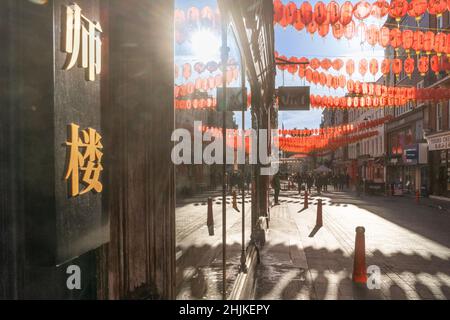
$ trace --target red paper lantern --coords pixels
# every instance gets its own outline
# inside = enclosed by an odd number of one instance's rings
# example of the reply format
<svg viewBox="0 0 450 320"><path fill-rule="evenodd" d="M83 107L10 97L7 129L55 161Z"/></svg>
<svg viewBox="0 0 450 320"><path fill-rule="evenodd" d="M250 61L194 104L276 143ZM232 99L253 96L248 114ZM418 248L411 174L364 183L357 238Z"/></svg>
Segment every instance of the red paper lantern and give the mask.
<svg viewBox="0 0 450 320"><path fill-rule="evenodd" d="M305 70L307 69L303 68L300 67L298 73L299 76L302 80L305 76Z"/></svg>
<svg viewBox="0 0 450 320"><path fill-rule="evenodd" d="M372 24L372 25L369 26L366 32L366 41L367 41L369 45L374 46L378 43L379 39L379 30L377 26Z"/></svg>
<svg viewBox="0 0 450 320"><path fill-rule="evenodd" d="M423 51L424 41L424 33L421 31L415 31L414 34L413 39L413 43L412 47L415 51L417 55L419 54L422 49Z"/></svg>
<svg viewBox="0 0 450 320"><path fill-rule="evenodd" d="M314 70L318 69L319 68L321 64L319 59L315 58L311 59L310 63L310 67Z"/></svg>
<svg viewBox="0 0 450 320"><path fill-rule="evenodd" d="M291 57L289 60L290 63L294 63L292 64L288 64L287 70L289 70L287 71L293 75L298 72L298 64L293 64L298 62L298 59L295 57Z"/></svg>
<svg viewBox="0 0 450 320"><path fill-rule="evenodd" d="M389 12L390 5L389 4L386 0L377 0L372 4L372 8L371 15L376 18L379 19L380 19L386 16Z"/></svg>
<svg viewBox="0 0 450 320"><path fill-rule="evenodd" d="M394 74L398 77L400 74L402 70L402 60L397 58L392 60L392 70Z"/></svg>
<svg viewBox="0 0 450 320"><path fill-rule="evenodd" d="M357 28L358 35L360 35L361 41L362 42L364 42L366 39L366 34L367 28L364 22L361 21L358 25Z"/></svg>
<svg viewBox="0 0 450 320"><path fill-rule="evenodd" d="M316 86L319 83L320 79L320 75L318 71L314 71L312 75L312 81Z"/></svg>
<svg viewBox="0 0 450 320"><path fill-rule="evenodd" d="M415 62L413 58L406 58L404 62L404 67L405 73L409 76L407 77L411 77L411 76L414 71L415 66Z"/></svg>
<svg viewBox="0 0 450 320"><path fill-rule="evenodd" d="M355 6L353 10L353 14L357 19L362 20L366 19L370 14L371 12L371 4L364 0L360 1L355 5Z"/></svg>
<svg viewBox="0 0 450 320"><path fill-rule="evenodd" d="M344 87L345 89L346 83L346 79L344 75L340 75L338 78L339 87L343 89Z"/></svg>
<svg viewBox="0 0 450 320"><path fill-rule="evenodd" d="M447 44L447 35L444 33L437 33L435 37L434 47L434 51L436 51L438 56L441 56L443 52L444 53L446 52Z"/></svg>
<svg viewBox="0 0 450 320"><path fill-rule="evenodd" d="M205 64L201 62L197 62L194 66L194 70L198 73L201 74L206 70L206 66Z"/></svg>
<svg viewBox="0 0 450 320"><path fill-rule="evenodd" d="M300 9L297 9L295 16L294 22L293 24L294 28L298 31L301 31L305 26L302 20L301 16Z"/></svg>
<svg viewBox="0 0 450 320"><path fill-rule="evenodd" d="M428 5L428 12L433 15L441 16L447 9L447 1L445 0L429 0Z"/></svg>
<svg viewBox="0 0 450 320"><path fill-rule="evenodd" d="M380 29L379 38L379 42L381 46L385 48L389 45L390 37L390 31L387 27L383 27Z"/></svg>
<svg viewBox="0 0 450 320"><path fill-rule="evenodd" d="M318 25L322 25L327 19L327 8L325 4L321 1L319 1L315 4L314 8L314 12L313 15L314 19Z"/></svg>
<svg viewBox="0 0 450 320"><path fill-rule="evenodd" d="M295 3L291 1L284 7L284 10L282 19L280 21L280 25L284 28L288 26L289 25L293 25L297 15L297 7Z"/></svg>
<svg viewBox="0 0 450 320"><path fill-rule="evenodd" d="M320 85L324 87L325 85L326 87L326 74L323 72L321 72L320 75L320 79L319 81Z"/></svg>
<svg viewBox="0 0 450 320"><path fill-rule="evenodd" d="M192 71L191 64L187 63L186 62L183 66L183 70L182 74L185 80L189 79L191 77L192 73Z"/></svg>
<svg viewBox="0 0 450 320"><path fill-rule="evenodd" d="M410 50L411 49L413 44L413 40L414 34L412 30L403 30L402 35L402 40L403 48L406 52L408 55Z"/></svg>
<svg viewBox="0 0 450 320"><path fill-rule="evenodd" d="M389 14L392 18L393 18L398 22L407 14L408 8L408 4L407 0L392 0L390 5Z"/></svg>
<svg viewBox="0 0 450 320"><path fill-rule="evenodd" d="M381 89L381 85L377 84L376 83L374 90L376 96L380 96L382 95L381 91L382 93Z"/></svg>
<svg viewBox="0 0 450 320"><path fill-rule="evenodd" d="M201 11L200 14L201 20L203 24L209 27L211 27L214 23L215 18L213 10L209 6L205 6Z"/></svg>
<svg viewBox="0 0 450 320"><path fill-rule="evenodd" d="M274 10L274 21L275 23L279 23L283 16L284 12L284 6L281 0L276 0L273 2Z"/></svg>
<svg viewBox="0 0 450 320"><path fill-rule="evenodd" d="M399 48L402 44L402 33L400 29L398 28L394 28L390 30L390 36L389 34L390 40L390 45L395 49Z"/></svg>
<svg viewBox="0 0 450 320"><path fill-rule="evenodd" d="M349 1L345 1L341 8L341 14L340 21L343 26L345 26L351 22L352 21L353 13L353 6L351 2Z"/></svg>
<svg viewBox="0 0 450 320"><path fill-rule="evenodd" d="M356 27L354 21L352 21L345 26L345 30L344 34L347 39L350 40L352 39L355 34L356 30Z"/></svg>
<svg viewBox="0 0 450 320"><path fill-rule="evenodd" d="M368 68L368 63L366 59L361 59L359 62L359 72L361 76L362 74L363 78L367 72Z"/></svg>
<svg viewBox="0 0 450 320"><path fill-rule="evenodd" d="M391 63L390 59L383 59L382 63L381 64L381 71L385 76L389 74L390 72L390 67Z"/></svg>
<svg viewBox="0 0 450 320"><path fill-rule="evenodd" d="M333 35L337 40L341 39L344 34L345 29L344 28L340 22L338 22L332 25L332 31Z"/></svg>
<svg viewBox="0 0 450 320"><path fill-rule="evenodd" d="M448 33L447 36L447 43L445 52L449 58L450 56L450 33Z"/></svg>
<svg viewBox="0 0 450 320"><path fill-rule="evenodd" d="M334 59L332 63L332 66L335 71L340 71L344 64L345 63L341 60L343 59L336 58L338 59Z"/></svg>
<svg viewBox="0 0 450 320"><path fill-rule="evenodd" d="M319 25L318 29L318 33L321 37L325 38L327 34L328 35L330 27L331 26L327 23L322 23L324 24Z"/></svg>
<svg viewBox="0 0 450 320"><path fill-rule="evenodd" d="M421 75L424 76L428 72L429 68L429 60L428 56L423 56L419 58L418 65L418 69Z"/></svg>
<svg viewBox="0 0 450 320"><path fill-rule="evenodd" d="M339 21L340 17L340 7L338 3L333 0L334 1L329 2L327 6L327 10L328 18L330 24L333 25Z"/></svg>
<svg viewBox="0 0 450 320"><path fill-rule="evenodd" d="M437 75L439 74L440 70L440 64L439 57L436 55L435 55L431 57L430 62L431 68L433 72Z"/></svg>
<svg viewBox="0 0 450 320"><path fill-rule="evenodd" d="M369 66L370 73L375 77L379 70L378 60L374 58L373 57L370 61Z"/></svg>
<svg viewBox="0 0 450 320"><path fill-rule="evenodd" d="M317 31L317 27L318 27L315 21L313 19L307 26L307 31L312 35Z"/></svg>
<svg viewBox="0 0 450 320"><path fill-rule="evenodd" d="M206 69L211 73L213 73L217 71L219 67L218 63L214 61L211 61L206 64Z"/></svg>
<svg viewBox="0 0 450 320"><path fill-rule="evenodd" d="M422 15L427 11L428 7L428 1L426 0L411 0L408 6L408 15L415 18L418 22L420 20Z"/></svg>
<svg viewBox="0 0 450 320"><path fill-rule="evenodd" d="M288 66L287 64L281 64L277 66L279 67L278 68L282 71L287 70ZM287 57L283 55L284 56L280 56L279 59L283 61L284 63L284 61L288 61Z"/></svg>
<svg viewBox="0 0 450 320"><path fill-rule="evenodd" d="M355 85L353 79L352 81L351 79L347 81L347 89L349 93L353 93L355 89Z"/></svg>
<svg viewBox="0 0 450 320"><path fill-rule="evenodd" d="M306 1L304 1L301 6L300 9L300 14L303 24L306 25L310 24L313 19L312 7L310 3Z"/></svg>
<svg viewBox="0 0 450 320"><path fill-rule="evenodd" d="M305 72L305 75L306 81L311 82L312 82L312 70L308 68Z"/></svg>
<svg viewBox="0 0 450 320"><path fill-rule="evenodd" d="M433 49L434 47L434 42L435 34L431 31L427 31L424 35L423 49L425 50L427 55L429 55Z"/></svg>
<svg viewBox="0 0 450 320"><path fill-rule="evenodd" d="M186 17L187 22L192 24L196 24L199 22L200 18L200 12L198 8L194 7L191 7L187 10Z"/></svg>
<svg viewBox="0 0 450 320"><path fill-rule="evenodd" d="M327 74L327 80L326 78L327 82L326 80L326 86L331 88L332 84L332 80L333 76L331 74Z"/></svg>
<svg viewBox="0 0 450 320"><path fill-rule="evenodd" d="M346 70L347 74L351 77L355 70L355 65L353 59L348 59L346 63Z"/></svg>
<svg viewBox="0 0 450 320"><path fill-rule="evenodd" d="M322 69L327 70L330 68L331 68L332 64L331 60L327 58L326 58L321 61L320 65Z"/></svg>

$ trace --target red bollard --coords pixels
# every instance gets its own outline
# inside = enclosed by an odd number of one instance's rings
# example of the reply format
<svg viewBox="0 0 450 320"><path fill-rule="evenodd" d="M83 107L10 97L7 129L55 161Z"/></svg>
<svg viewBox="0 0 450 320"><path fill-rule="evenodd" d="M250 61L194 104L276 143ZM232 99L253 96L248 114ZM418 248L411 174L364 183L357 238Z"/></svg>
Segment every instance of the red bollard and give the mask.
<svg viewBox="0 0 450 320"><path fill-rule="evenodd" d="M366 284L367 282L366 260L365 257L365 227L357 227L356 230L355 246L353 274L352 278L353 282L360 284Z"/></svg>
<svg viewBox="0 0 450 320"><path fill-rule="evenodd" d="M308 209L309 205L308 204L308 194L305 190L304 203L304 209Z"/></svg>
<svg viewBox="0 0 450 320"><path fill-rule="evenodd" d="M213 207L213 203L212 198L208 198L208 202L207 217L207 223L208 231L210 236L214 236L214 226Z"/></svg>
<svg viewBox="0 0 450 320"><path fill-rule="evenodd" d="M322 209L323 205L322 204L322 199L319 199L318 201L317 212L316 223L316 227L321 227L323 226Z"/></svg>

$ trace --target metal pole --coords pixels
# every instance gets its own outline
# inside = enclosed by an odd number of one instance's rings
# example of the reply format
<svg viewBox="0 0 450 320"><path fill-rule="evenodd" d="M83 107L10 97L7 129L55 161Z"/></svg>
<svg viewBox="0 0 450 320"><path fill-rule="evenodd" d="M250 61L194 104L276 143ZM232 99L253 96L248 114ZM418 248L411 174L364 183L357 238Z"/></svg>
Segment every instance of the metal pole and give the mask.
<svg viewBox="0 0 450 320"><path fill-rule="evenodd" d="M240 261L241 263L240 268L241 272L247 272L246 263L245 240L245 190L246 168L246 164L245 141L245 113L247 105L247 96L243 93L245 93L245 87L246 83L245 82L246 78L245 67L245 62L244 57L241 57L241 73L243 102L242 111L242 143L244 155L244 162L242 165L242 238L241 257Z"/></svg>
<svg viewBox="0 0 450 320"><path fill-rule="evenodd" d="M228 27L227 20L224 13L222 16L222 53L221 57L222 61L222 84L223 88L222 103L222 114L223 120L222 118L223 157L223 161L222 172L223 176L222 195L222 260L223 276L222 299L226 301L226 231L226 191L227 187L226 180L226 106L227 108L226 102L227 92L226 94L227 84L227 74L228 54L227 37Z"/></svg>

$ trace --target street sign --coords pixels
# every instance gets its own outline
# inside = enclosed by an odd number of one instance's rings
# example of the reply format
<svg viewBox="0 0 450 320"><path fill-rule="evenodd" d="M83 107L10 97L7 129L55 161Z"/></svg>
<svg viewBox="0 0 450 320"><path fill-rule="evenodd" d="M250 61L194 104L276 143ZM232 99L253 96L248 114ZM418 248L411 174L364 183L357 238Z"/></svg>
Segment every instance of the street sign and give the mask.
<svg viewBox="0 0 450 320"><path fill-rule="evenodd" d="M278 102L280 111L310 111L310 87L281 87L277 90Z"/></svg>
<svg viewBox="0 0 450 320"><path fill-rule="evenodd" d="M226 102L225 111L243 111L244 101L245 101L245 107L247 102L247 91L245 87L243 92L242 87L227 87L226 92ZM224 111L223 100L223 88L217 88L217 111ZM245 100L244 99L245 96Z"/></svg>

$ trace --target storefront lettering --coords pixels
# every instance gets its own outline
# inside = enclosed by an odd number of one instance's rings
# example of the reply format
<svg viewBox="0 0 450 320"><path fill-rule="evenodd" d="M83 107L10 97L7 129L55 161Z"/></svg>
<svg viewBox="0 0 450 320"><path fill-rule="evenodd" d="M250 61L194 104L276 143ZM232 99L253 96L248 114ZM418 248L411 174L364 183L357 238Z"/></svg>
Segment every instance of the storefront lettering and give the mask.
<svg viewBox="0 0 450 320"><path fill-rule="evenodd" d="M447 135L435 137L429 137L428 140L429 146L429 150L432 151L441 150L450 149L450 134Z"/></svg>
<svg viewBox="0 0 450 320"><path fill-rule="evenodd" d="M91 191L99 193L103 191L103 186L100 180L100 175L103 170L102 163L101 165L103 153L100 151L104 148L101 143L102 136L94 129L90 128L81 131L81 136L79 130L79 126L75 124L71 124L69 127L69 139L66 143L68 150L68 162L65 179L69 181L69 193L71 197L74 197L85 194ZM80 190L80 184L85 185L84 189Z"/></svg>
<svg viewBox="0 0 450 320"><path fill-rule="evenodd" d="M96 75L101 74L101 46L102 44L100 35L102 32L101 24L97 22L93 22L85 17L81 12L81 8L76 4L72 4L66 8L66 20L65 31L64 52L68 53L64 69L65 70L71 70L78 62L83 69L86 69L86 79L89 81L95 81Z"/></svg>

